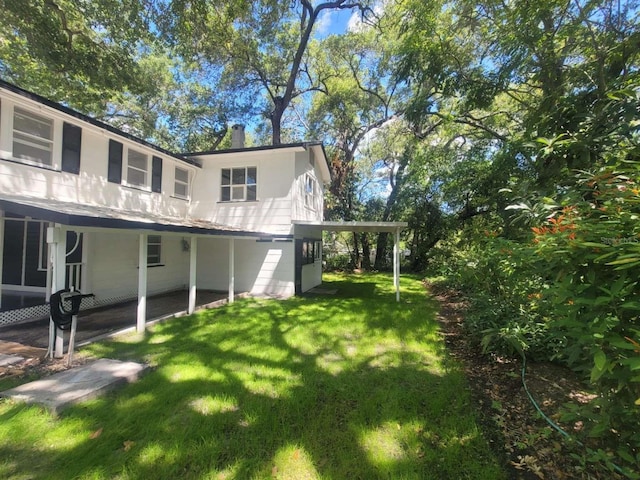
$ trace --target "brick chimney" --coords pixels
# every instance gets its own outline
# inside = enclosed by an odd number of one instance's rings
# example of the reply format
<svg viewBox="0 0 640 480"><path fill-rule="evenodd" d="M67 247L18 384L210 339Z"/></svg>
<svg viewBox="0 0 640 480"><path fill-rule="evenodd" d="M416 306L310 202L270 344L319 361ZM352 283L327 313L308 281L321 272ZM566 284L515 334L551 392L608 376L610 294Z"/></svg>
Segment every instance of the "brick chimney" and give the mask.
<svg viewBox="0 0 640 480"><path fill-rule="evenodd" d="M232 135L231 148L235 149L244 148L245 138L245 129L244 125L238 124L232 125Z"/></svg>

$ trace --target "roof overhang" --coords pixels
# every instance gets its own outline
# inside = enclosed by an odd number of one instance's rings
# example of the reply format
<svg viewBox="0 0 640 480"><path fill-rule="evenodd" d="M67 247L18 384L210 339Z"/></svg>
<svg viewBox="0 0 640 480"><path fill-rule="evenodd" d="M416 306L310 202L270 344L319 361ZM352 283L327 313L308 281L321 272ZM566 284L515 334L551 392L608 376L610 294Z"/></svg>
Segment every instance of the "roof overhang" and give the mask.
<svg viewBox="0 0 640 480"><path fill-rule="evenodd" d="M301 221L293 221L294 225L317 227L324 231L347 232L385 232L392 233L398 231L400 231L408 226L408 222L385 222L363 221L323 221L319 222Z"/></svg>
<svg viewBox="0 0 640 480"><path fill-rule="evenodd" d="M268 233L248 231L200 219L168 217L152 214L121 210L103 206L89 205L46 199L27 197L15 197L0 193L0 208L14 214L74 227L117 229L137 230L161 232L172 232L184 234L191 234L225 236L233 236L266 239L290 237L290 235L277 235Z"/></svg>

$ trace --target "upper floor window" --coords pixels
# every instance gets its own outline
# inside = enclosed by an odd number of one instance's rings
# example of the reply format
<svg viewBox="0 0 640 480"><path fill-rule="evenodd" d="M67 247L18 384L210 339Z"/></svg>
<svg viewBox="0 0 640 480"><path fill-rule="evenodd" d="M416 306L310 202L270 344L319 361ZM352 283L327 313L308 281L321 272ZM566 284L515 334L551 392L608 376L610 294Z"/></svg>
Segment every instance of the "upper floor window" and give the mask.
<svg viewBox="0 0 640 480"><path fill-rule="evenodd" d="M221 201L255 201L257 198L257 167L242 167L240 168L223 168L221 174Z"/></svg>
<svg viewBox="0 0 640 480"><path fill-rule="evenodd" d="M185 199L189 197L189 170L177 167L176 166L175 171L174 196L181 198L185 198Z"/></svg>
<svg viewBox="0 0 640 480"><path fill-rule="evenodd" d="M315 209L316 183L315 179L310 174L306 174L304 180L304 196L305 206L312 209Z"/></svg>
<svg viewBox="0 0 640 480"><path fill-rule="evenodd" d="M147 187L148 163L148 158L145 154L133 149L129 148L127 158L127 184L139 187Z"/></svg>
<svg viewBox="0 0 640 480"><path fill-rule="evenodd" d="M13 157L38 163L48 166L52 166L53 162L53 120L31 112L15 106L13 118Z"/></svg>

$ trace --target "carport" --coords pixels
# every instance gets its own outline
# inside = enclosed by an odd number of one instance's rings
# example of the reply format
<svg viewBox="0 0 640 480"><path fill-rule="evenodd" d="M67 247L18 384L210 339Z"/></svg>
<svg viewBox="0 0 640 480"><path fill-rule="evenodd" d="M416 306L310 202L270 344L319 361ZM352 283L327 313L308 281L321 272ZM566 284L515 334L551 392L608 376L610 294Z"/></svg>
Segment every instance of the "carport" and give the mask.
<svg viewBox="0 0 640 480"><path fill-rule="evenodd" d="M384 222L362 221L324 221L320 222L294 221L295 225L305 226L319 228L323 231L362 233L377 233L384 232L392 234L393 238L393 279L396 292L396 299L399 303L400 297L399 279L400 273L400 254L399 250L400 232L409 225L407 222Z"/></svg>

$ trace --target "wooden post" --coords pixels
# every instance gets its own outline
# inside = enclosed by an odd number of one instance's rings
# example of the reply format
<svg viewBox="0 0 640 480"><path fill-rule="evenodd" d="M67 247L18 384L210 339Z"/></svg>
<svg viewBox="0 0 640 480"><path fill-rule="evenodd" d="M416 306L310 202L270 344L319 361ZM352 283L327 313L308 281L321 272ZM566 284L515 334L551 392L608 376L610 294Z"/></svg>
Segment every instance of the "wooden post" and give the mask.
<svg viewBox="0 0 640 480"><path fill-rule="evenodd" d="M190 260L189 283L189 291L188 310L188 314L192 314L195 310L197 289L196 283L197 265L197 237L193 236L190 239Z"/></svg>
<svg viewBox="0 0 640 480"><path fill-rule="evenodd" d="M137 318L136 328L137 332L141 333L145 331L146 317L147 284L147 257L148 245L147 243L148 237L146 233L141 233L139 236L139 262L138 295Z"/></svg>
<svg viewBox="0 0 640 480"><path fill-rule="evenodd" d="M228 302L233 304L234 300L235 280L235 264L234 266L235 261L234 259L235 255L234 248L235 248L234 239L230 237L229 242L229 283Z"/></svg>

